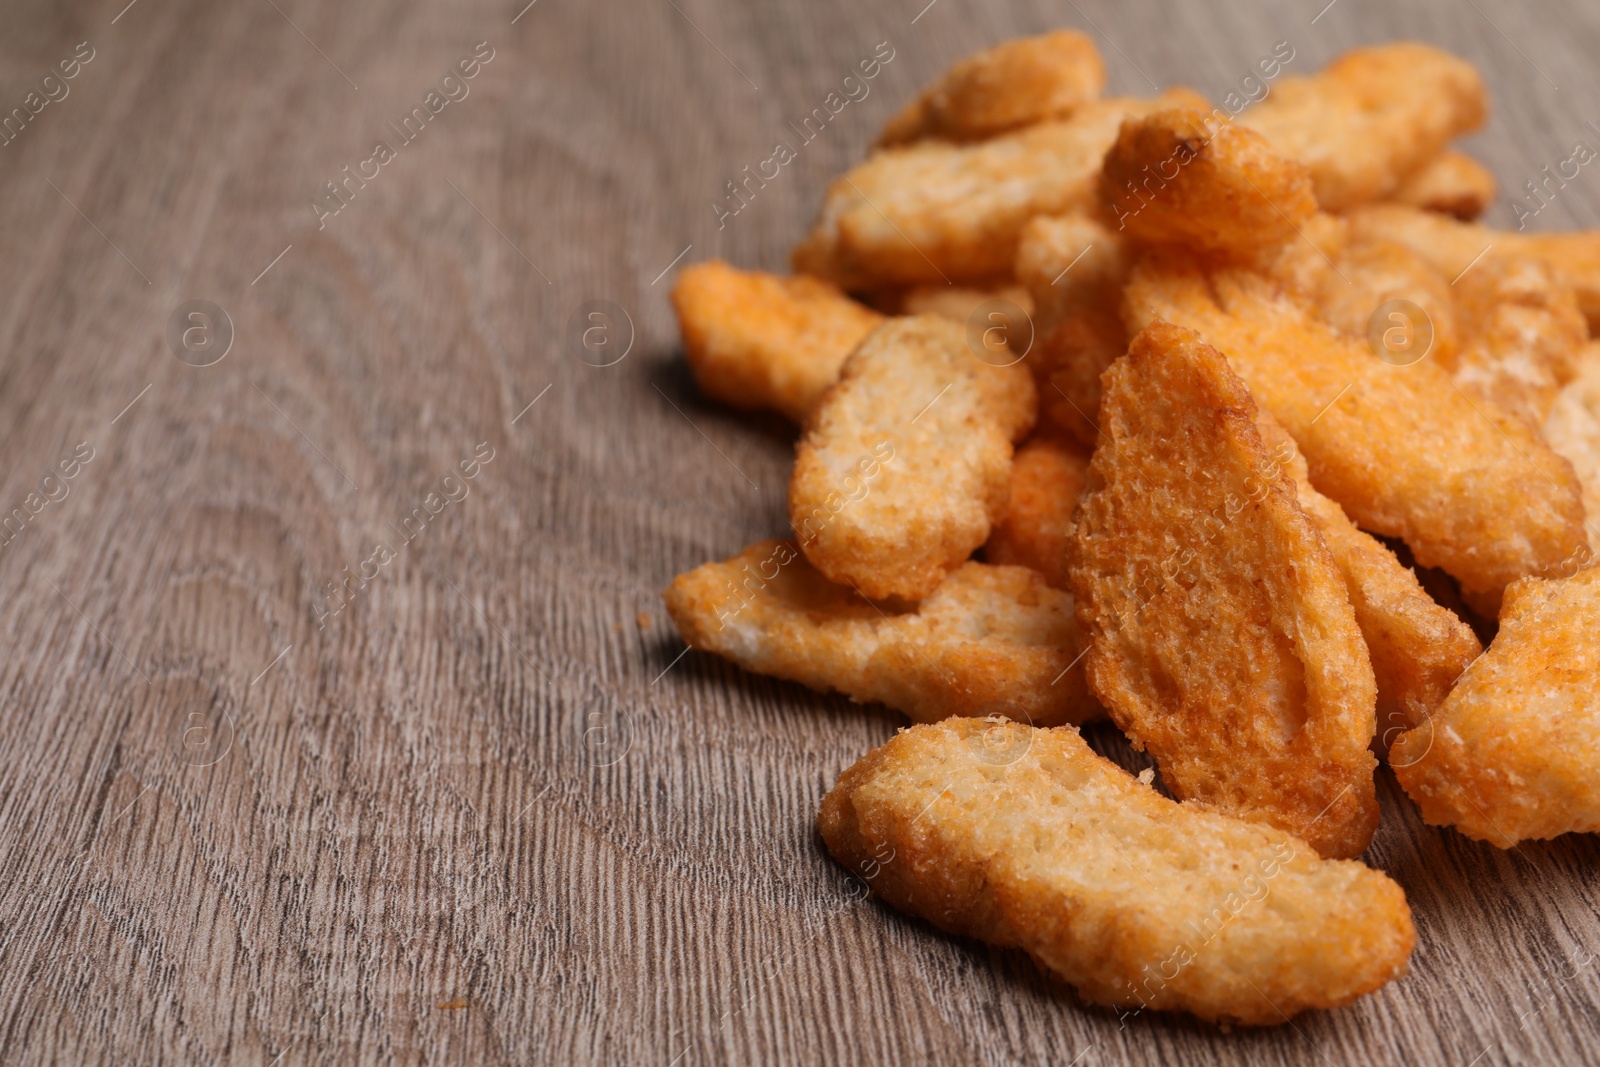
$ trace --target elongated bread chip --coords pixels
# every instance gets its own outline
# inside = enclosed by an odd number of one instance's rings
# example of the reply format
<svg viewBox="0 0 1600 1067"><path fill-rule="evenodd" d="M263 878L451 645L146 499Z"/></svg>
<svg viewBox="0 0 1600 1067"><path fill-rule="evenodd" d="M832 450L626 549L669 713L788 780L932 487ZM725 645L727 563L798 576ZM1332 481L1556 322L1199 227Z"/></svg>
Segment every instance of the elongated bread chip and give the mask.
<svg viewBox="0 0 1600 1067"><path fill-rule="evenodd" d="M1291 241L1318 209L1307 168L1273 152L1264 137L1243 125L1218 123L1202 111L1177 109L1126 119L1114 146L1105 155L1101 190L1118 224L1135 242L1180 246L1205 255L1252 262L1271 249Z"/></svg>
<svg viewBox="0 0 1600 1067"><path fill-rule="evenodd" d="M1156 322L1133 340L1127 357L1108 370L1100 421L1107 438L1094 454L1077 514L1070 576L1080 624L1093 642L1087 660L1091 688L1136 746L1150 750L1174 795L1241 817L1264 821L1304 837L1325 856L1352 857L1364 851L1379 819L1372 771L1376 681L1342 575L1317 529L1298 504L1294 482L1257 432L1257 405L1221 354L1187 330Z"/></svg>
<svg viewBox="0 0 1600 1067"><path fill-rule="evenodd" d="M845 358L885 317L851 300L830 283L807 276L786 277L737 270L717 260L686 267L678 277L672 296L683 333L687 357L698 384L709 395L741 409L774 409L800 423L835 379Z"/></svg>
<svg viewBox="0 0 1600 1067"><path fill-rule="evenodd" d="M1424 44L1402 42L1349 51L1311 77L1286 77L1275 84L1267 97L1236 120L1264 134L1278 152L1310 168L1318 201L1325 210L1339 210L1394 194L1407 178L1442 151L1451 139L1480 127L1487 116L1487 93L1478 72L1466 61Z"/></svg>
<svg viewBox="0 0 1600 1067"><path fill-rule="evenodd" d="M989 563L1025 566L1039 572L1053 589L1068 590L1068 556L1074 508L1085 483L1088 459L1075 448L1047 437L1035 437L1016 451L1011 474L1009 504L1004 517L994 528L985 547L985 558Z"/></svg>
<svg viewBox="0 0 1600 1067"><path fill-rule="evenodd" d="M1556 283L1551 270L1540 260L1518 256L1502 256L1476 266L1454 285L1462 340L1459 351L1447 356L1445 363L1460 388L1475 399L1497 404L1537 431L1562 387L1575 376L1579 354L1587 340L1587 327L1572 290Z"/></svg>
<svg viewBox="0 0 1600 1067"><path fill-rule="evenodd" d="M708 564L677 577L665 595L668 609L688 645L723 655L749 670L795 681L822 691L839 691L858 701L879 701L925 723L956 715L1002 714L1039 725L1078 724L1103 713L1088 693L1082 668L1068 671L1082 646L1070 595L1049 588L1039 575L1020 567L967 563L953 571L929 597L910 610L874 605L845 587L826 582L789 541L760 542L726 562Z"/></svg>
<svg viewBox="0 0 1600 1067"><path fill-rule="evenodd" d="M1402 363L1423 356L1413 345L1431 345L1426 357L1451 369L1461 344L1456 295L1445 276L1428 260L1404 244L1363 234L1346 238L1328 260L1318 260L1317 283L1311 295L1317 316L1346 336L1370 347L1369 331L1376 317L1386 358ZM1416 306L1425 317L1420 319L1409 308L1393 307L1381 312L1391 301L1405 301Z"/></svg>
<svg viewBox="0 0 1600 1067"><path fill-rule="evenodd" d="M1017 279L1028 288L1034 303L1034 345L1026 362L1034 374L1040 398L1040 421L1093 450L1098 434L1095 426L1101 393L1100 374L1127 350L1127 336L1119 311L1121 292L1131 266L1131 256L1123 238L1085 215L1034 218L1023 230L1016 263Z"/></svg>
<svg viewBox="0 0 1600 1067"><path fill-rule="evenodd" d="M1205 105L1189 90L1170 90L1157 100L1115 99L1086 103L1065 121L1043 123L969 146L930 141L878 151L829 186L818 223L792 254L795 271L824 277L852 290L923 284L977 282L1011 271L1021 229L1030 218L1091 207L1100 164L1123 118L1166 107Z"/></svg>
<svg viewBox="0 0 1600 1067"><path fill-rule="evenodd" d="M1544 423L1542 435L1551 448L1571 463L1582 486L1588 535L1591 548L1600 551L1600 342L1588 342L1583 351L1576 376L1559 394Z"/></svg>
<svg viewBox="0 0 1600 1067"><path fill-rule="evenodd" d="M997 345L1004 345L1012 350L1013 358L1021 359L1031 354L1033 343L1033 301L1028 291L1017 283L983 287L935 285L914 287L903 295L899 306L903 315L931 314L946 318L972 330L974 316L981 312L979 333L983 346L993 354L985 357L994 362L1007 362L1008 358L998 352Z"/></svg>
<svg viewBox="0 0 1600 1067"><path fill-rule="evenodd" d="M892 319L869 336L844 364L840 377L808 420L789 487L789 517L805 555L829 580L851 586L870 598L899 597L913 601L929 594L987 538L992 524L1005 513L1013 445L1032 428L1038 403L1029 371L1017 363L997 366L984 361L968 347L963 327L935 315ZM860 476L869 460L882 462L876 479L867 484Z"/></svg>
<svg viewBox="0 0 1600 1067"><path fill-rule="evenodd" d="M1105 82L1104 64L1091 39L1078 31L1064 30L1009 41L962 59L888 122L877 141L881 147L929 138L963 141L979 140L1044 121L1068 117L1082 105L1099 97Z"/></svg>
<svg viewBox="0 0 1600 1067"><path fill-rule="evenodd" d="M1368 648L1377 687L1376 720L1378 742L1382 752L1403 731L1421 724L1444 701L1458 677L1483 650L1476 636L1461 618L1432 599L1413 572L1401 563L1392 551L1351 523L1338 504L1317 491L1309 481L1306 462L1283 427L1264 409L1257 418L1263 441L1294 479L1299 502L1322 536L1345 579L1354 614Z"/></svg>
<svg viewBox="0 0 1600 1067"><path fill-rule="evenodd" d="M1600 767L1600 568L1590 566L1565 579L1520 581L1506 590L1498 634L1430 721L1398 738L1390 758L1398 779L1430 824L1452 825L1470 837L1508 848L1525 839L1545 839L1569 832L1600 832L1600 793L1595 784L1596 767Z"/></svg>
<svg viewBox="0 0 1600 1067"><path fill-rule="evenodd" d="M1496 194L1497 184L1491 171L1473 158L1460 151L1446 150L1406 177L1388 198L1394 202L1429 211L1444 213L1465 221L1474 220L1482 214Z"/></svg>
<svg viewBox="0 0 1600 1067"><path fill-rule="evenodd" d="M1308 461L1312 482L1364 529L1403 539L1423 566L1438 566L1455 576L1467 591L1493 597L1518 577L1550 573L1583 542L1583 514L1573 470L1526 426L1497 410L1475 405L1453 385L1447 372L1427 358L1403 367L1384 362L1369 346L1330 329L1267 277L1240 269L1206 274L1186 264L1151 259L1137 267L1125 294L1125 315L1132 329L1159 318L1193 329L1227 356L1231 365L1293 437Z"/></svg>
<svg viewBox="0 0 1600 1067"><path fill-rule="evenodd" d="M1034 729L1001 720L955 719L903 731L845 771L820 807L819 830L833 856L893 906L953 933L1024 950L1089 1001L1118 1008L1187 1011L1206 1020L1275 1025L1305 1009L1340 1006L1405 974L1416 935L1402 889L1386 876L1357 862L1319 859L1304 841L1266 827L1170 800L1090 750L1074 728Z"/></svg>
<svg viewBox="0 0 1600 1067"><path fill-rule="evenodd" d="M1600 230L1557 233L1530 233L1492 230L1478 224L1461 222L1444 215L1395 204L1373 204L1351 211L1349 219L1352 230L1403 242L1432 261L1448 277L1455 280L1487 260L1504 255L1533 257L1542 261L1552 272L1557 283L1573 290L1592 334L1600 334Z"/></svg>

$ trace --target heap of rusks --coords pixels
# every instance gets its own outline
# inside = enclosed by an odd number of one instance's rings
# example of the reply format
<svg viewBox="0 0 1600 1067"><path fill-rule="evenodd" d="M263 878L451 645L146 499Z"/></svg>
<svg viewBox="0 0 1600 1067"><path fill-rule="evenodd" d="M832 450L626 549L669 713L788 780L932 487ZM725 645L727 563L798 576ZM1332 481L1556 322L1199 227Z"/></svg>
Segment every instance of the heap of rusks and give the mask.
<svg viewBox="0 0 1600 1067"><path fill-rule="evenodd" d="M1486 89L1469 63L1418 43L1354 50L1311 77L1282 77L1260 103L1234 113L1178 88L1153 99L1101 98L1103 64L1085 36L1064 31L1004 44L960 62L891 121L870 157L834 183L786 278L707 263L684 269L673 292L690 364L703 391L739 408L779 411L803 427L787 499L793 534L677 577L665 599L686 642L756 671L896 708L917 722L844 772L818 817L827 848L889 903L949 930L1024 949L1092 1002L1260 1025L1347 1002L1405 973L1415 932L1401 887L1359 861L1380 819L1373 774L1383 758L1425 819L1498 846L1600 828L1600 575L1589 546L1600 530L1600 244L1600 233L1525 235L1476 225L1494 179L1449 143L1485 121ZM1091 752L1075 727L1106 716L1156 762L1165 792Z"/></svg>

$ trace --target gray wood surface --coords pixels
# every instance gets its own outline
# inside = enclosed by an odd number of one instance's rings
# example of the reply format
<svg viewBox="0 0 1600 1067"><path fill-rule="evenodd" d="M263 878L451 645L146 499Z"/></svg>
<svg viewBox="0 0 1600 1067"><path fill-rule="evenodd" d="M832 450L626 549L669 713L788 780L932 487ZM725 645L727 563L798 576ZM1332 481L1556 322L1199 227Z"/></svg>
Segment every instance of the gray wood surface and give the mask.
<svg viewBox="0 0 1600 1067"><path fill-rule="evenodd" d="M1356 43L1418 37L1470 56L1494 87L1495 118L1472 145L1511 189L1600 135L1600 9L1576 4L1325 2L1164 5L1155 0L742 4L727 0L536 0L325 4L288 0L7 0L0 8L0 105L9 113L85 40L94 55L0 154L0 514L28 517L0 561L0 1062L133 1064L650 1063L1470 1064L1596 1062L1600 973L1593 837L1497 850L1424 827L1386 776L1384 824L1368 857L1405 885L1421 935L1411 975L1352 1007L1265 1032L1223 1032L1178 1018L1115 1019L1045 981L1025 958L947 937L854 895L812 828L818 800L842 768L893 733L899 717L760 678L681 649L658 594L674 573L782 531L790 431L704 403L687 378L666 296L674 265L716 256L780 270L832 175L857 158L889 113L958 55L1007 37L1067 24L1096 34L1118 91L1182 82L1219 95L1283 39L1302 73ZM719 231L710 202L885 40L896 58L757 198ZM167 323L193 299L220 305L233 324L227 357L204 368L176 358ZM481 41L494 55L408 145L390 131ZM1600 172L1586 172L1535 220L1539 228L1600 224ZM617 361L591 366L570 324L588 301L612 302ZM383 139L396 153L321 226L312 202ZM371 580L338 612L317 618L327 585L366 561ZM481 443L494 459L446 483Z"/></svg>

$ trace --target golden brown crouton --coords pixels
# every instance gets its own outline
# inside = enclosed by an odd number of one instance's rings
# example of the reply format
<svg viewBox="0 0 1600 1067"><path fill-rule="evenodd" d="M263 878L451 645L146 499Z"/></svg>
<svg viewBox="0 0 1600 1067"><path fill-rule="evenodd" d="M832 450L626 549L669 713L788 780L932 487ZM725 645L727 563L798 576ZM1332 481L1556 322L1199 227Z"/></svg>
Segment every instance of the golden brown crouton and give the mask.
<svg viewBox="0 0 1600 1067"><path fill-rule="evenodd" d="M845 363L839 379L812 414L799 445L789 491L789 515L799 543L811 563L830 580L850 586L875 599L894 597L916 600L930 593L986 539L993 522L1005 513L1013 444L1033 427L1037 403L1031 377L1023 366L988 364L969 348L963 327L932 315L891 319L867 338ZM871 479L864 477L868 463L879 472Z"/></svg>
<svg viewBox="0 0 1600 1067"><path fill-rule="evenodd" d="M1277 152L1306 165L1311 171L1319 204L1331 212L1391 195L1420 167L1440 153L1451 139L1480 127L1487 114L1487 93L1478 72L1466 61L1425 44L1403 42L1352 50L1309 77L1287 77L1276 83L1266 98L1236 120L1264 134Z"/></svg>
<svg viewBox="0 0 1600 1067"><path fill-rule="evenodd" d="M1595 788L1596 767L1600 765L1600 568L1590 566L1565 579L1520 581L1506 590L1498 634L1431 719L1397 739L1390 757L1397 777L1430 824L1452 824L1468 836L1508 848L1525 839L1545 839L1569 832L1600 832L1600 791Z"/></svg>
<svg viewBox="0 0 1600 1067"><path fill-rule="evenodd" d="M1032 298L1026 289L1014 283L1004 283L983 287L932 285L915 287L902 294L900 312L906 315L936 315L958 323L968 330L969 345L975 341L988 353L983 358L988 362L1003 363L1032 357L1035 340Z"/></svg>
<svg viewBox="0 0 1600 1067"><path fill-rule="evenodd" d="M1241 262L1256 262L1264 253L1293 240L1318 208L1306 167L1274 153L1260 133L1193 110L1169 110L1126 120L1103 165L1102 192L1120 230L1139 243L1186 248L1200 254Z"/></svg>
<svg viewBox="0 0 1600 1067"><path fill-rule="evenodd" d="M1273 1026L1308 1008L1335 1008L1404 974L1416 935L1402 889L1387 877L1356 862L1320 859L1304 841L1267 827L1170 800L1089 749L1073 727L1040 730L1000 720L955 719L905 730L846 770L820 807L819 830L833 856L892 906L953 933L1025 950L1045 968L1072 984L1085 1000L1118 1008L1186 1011L1207 1020Z"/></svg>
<svg viewBox="0 0 1600 1067"><path fill-rule="evenodd" d="M1456 352L1445 351L1443 362L1462 391L1478 401L1497 404L1535 430L1541 426L1562 386L1576 375L1579 354L1587 340L1587 327L1572 289L1559 285L1544 262L1526 256L1495 256L1469 270L1453 287L1462 342Z"/></svg>
<svg viewBox="0 0 1600 1067"><path fill-rule="evenodd" d="M1136 746L1150 750L1174 795L1240 817L1266 822L1304 837L1325 856L1351 857L1364 851L1379 818L1373 776L1375 677L1341 574L1319 532L1301 508L1283 456L1267 450L1256 427L1257 405L1222 355L1190 331L1157 322L1142 332L1106 374L1100 426L1106 437L1094 455L1077 514L1070 576L1080 623L1093 643L1087 660L1091 688Z"/></svg>
<svg viewBox="0 0 1600 1067"><path fill-rule="evenodd" d="M1089 460L1075 448L1050 438L1035 437L1017 450L1011 472L1009 505L1002 520L995 526L984 549L987 562L1028 567L1040 573L1054 589L1068 590L1067 561L1074 507L1084 484Z"/></svg>
<svg viewBox="0 0 1600 1067"><path fill-rule="evenodd" d="M1600 333L1600 231L1553 233L1531 233L1491 230L1478 224L1461 222L1437 213L1395 204L1370 204L1349 213L1351 230L1405 243L1435 264L1451 280L1464 276L1489 259L1503 255L1531 257L1542 261L1553 273L1556 283L1573 290L1592 334Z"/></svg>
<svg viewBox="0 0 1600 1067"><path fill-rule="evenodd" d="M1405 178L1389 197L1393 202L1429 211L1451 215L1464 221L1474 220L1481 215L1495 196L1497 186L1494 176L1485 166L1466 154L1455 150L1447 150L1424 164Z"/></svg>
<svg viewBox="0 0 1600 1067"><path fill-rule="evenodd" d="M795 271L824 277L850 290L939 283L979 283L1011 271L1021 229L1032 217L1091 207L1100 164L1123 118L1166 107L1204 105L1190 90L1172 90L1157 100L1117 99L1087 103L1066 120L1043 123L968 146L931 141L878 151L829 186L818 222L792 253Z"/></svg>
<svg viewBox="0 0 1600 1067"><path fill-rule="evenodd" d="M1125 313L1131 329L1158 318L1194 329L1223 353L1263 406L1285 426L1307 459L1312 483L1364 529L1405 540L1422 566L1438 566L1456 577L1467 591L1497 596L1508 582L1555 569L1583 542L1583 518L1578 486L1570 468L1527 427L1498 411L1476 407L1452 385L1448 373L1428 358L1402 367L1384 361L1365 343L1334 332L1266 277L1242 269L1204 273L1182 263L1148 261L1136 269L1125 294Z"/></svg>
<svg viewBox="0 0 1600 1067"><path fill-rule="evenodd" d="M1016 263L1017 279L1028 288L1034 303L1034 344L1027 361L1038 387L1041 423L1056 429L1092 450L1099 434L1095 427L1101 394L1100 374L1127 350L1127 336L1119 312L1120 296L1132 262L1124 239L1085 215L1034 218L1023 230Z"/></svg>
<svg viewBox="0 0 1600 1067"><path fill-rule="evenodd" d="M1081 105L1097 98L1105 85L1104 65L1091 39L1076 30L1061 30L1041 35L1008 41L965 58L951 67L944 75L889 121L877 140L881 147L928 138L962 141L979 140L1035 123L1068 117Z"/></svg>
<svg viewBox="0 0 1600 1067"><path fill-rule="evenodd" d="M1424 589L1415 573L1401 563L1392 551L1351 523L1339 505L1311 487L1304 459L1285 430L1264 410L1257 419L1265 445L1278 457L1287 457L1284 466L1295 482L1299 502L1321 534L1345 579L1352 607L1368 649L1377 686L1376 727L1381 752L1403 731L1420 724L1442 703L1463 671L1483 650L1476 636L1461 618L1435 601Z"/></svg>
<svg viewBox="0 0 1600 1067"><path fill-rule="evenodd" d="M1040 576L1024 568L968 562L955 570L921 604L911 608L872 604L847 587L827 583L789 541L757 543L726 562L707 564L677 577L665 595L669 611L688 645L727 657L748 670L796 681L822 691L839 691L858 701L879 701L922 723L957 715L1002 714L1039 725L1079 723L1103 714L1088 692L1081 667L1069 671L1082 647L1070 595L1048 588Z"/></svg>
<svg viewBox="0 0 1600 1067"><path fill-rule="evenodd" d="M707 394L741 409L775 409L799 423L837 376L844 359L885 317L856 303L826 281L806 276L787 277L737 270L717 260L689 266L680 273L672 295L684 338L687 357L698 384Z"/></svg>
<svg viewBox="0 0 1600 1067"><path fill-rule="evenodd" d="M1587 342L1582 353L1575 377L1559 394L1542 427L1542 436L1552 449L1571 463L1582 488L1590 547L1600 552L1600 342Z"/></svg>

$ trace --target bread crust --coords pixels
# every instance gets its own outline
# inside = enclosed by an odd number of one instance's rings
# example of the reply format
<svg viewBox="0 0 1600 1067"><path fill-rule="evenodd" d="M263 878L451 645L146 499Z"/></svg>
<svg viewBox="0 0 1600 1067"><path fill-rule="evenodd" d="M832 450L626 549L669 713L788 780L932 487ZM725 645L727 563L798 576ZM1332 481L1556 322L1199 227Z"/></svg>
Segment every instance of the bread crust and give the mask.
<svg viewBox="0 0 1600 1067"><path fill-rule="evenodd" d="M845 771L823 801L817 823L831 854L891 905L954 933L1024 950L1090 1002L1120 1008L1186 1011L1208 1021L1278 1025L1306 1008L1336 1008L1405 974L1415 935L1404 893L1390 878L1357 862L1320 859L1306 842L1277 830L1170 800L1090 750L1073 727L1039 730L1003 720L953 719L904 731Z"/></svg>

